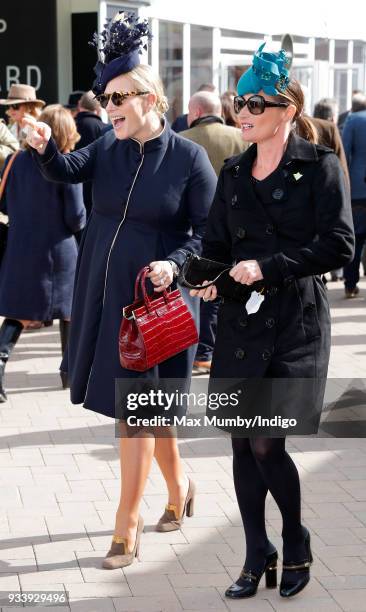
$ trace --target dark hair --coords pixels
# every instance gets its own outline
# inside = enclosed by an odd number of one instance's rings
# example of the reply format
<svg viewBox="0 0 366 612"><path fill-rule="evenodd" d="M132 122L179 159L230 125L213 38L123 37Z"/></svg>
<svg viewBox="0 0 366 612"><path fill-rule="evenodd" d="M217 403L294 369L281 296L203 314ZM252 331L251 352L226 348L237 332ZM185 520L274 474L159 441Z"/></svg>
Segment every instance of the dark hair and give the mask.
<svg viewBox="0 0 366 612"><path fill-rule="evenodd" d="M353 112L357 112L361 111L366 110L366 98L365 94L361 92L362 93L357 93L352 96L352 102L351 111Z"/></svg>
<svg viewBox="0 0 366 612"><path fill-rule="evenodd" d="M294 128L297 134L303 138L315 144L318 144L318 134L315 127L311 122L304 114L304 106L305 100L303 91L300 84L296 79L292 78L284 91L279 91L278 98L289 102L295 106L296 110L293 121L294 123Z"/></svg>
<svg viewBox="0 0 366 612"><path fill-rule="evenodd" d="M313 117L316 118L328 120L333 121L336 115L337 107L337 103L335 99L329 98L323 98L316 103L314 108Z"/></svg>
<svg viewBox="0 0 366 612"><path fill-rule="evenodd" d="M240 125L238 117L234 112L233 105L233 97L237 94L234 92L228 91L221 95L222 112L222 116L226 125L234 127L239 127Z"/></svg>

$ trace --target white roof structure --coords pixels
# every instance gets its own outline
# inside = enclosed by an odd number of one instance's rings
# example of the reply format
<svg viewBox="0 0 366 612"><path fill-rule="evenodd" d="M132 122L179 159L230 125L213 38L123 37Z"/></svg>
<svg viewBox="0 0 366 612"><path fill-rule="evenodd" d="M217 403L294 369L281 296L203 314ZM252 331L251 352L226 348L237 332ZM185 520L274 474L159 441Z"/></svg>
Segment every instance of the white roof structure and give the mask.
<svg viewBox="0 0 366 612"><path fill-rule="evenodd" d="M263 0L252 2L245 0L186 0L182 2L171 2L171 0L151 0L151 5L144 7L144 14L164 19L183 22L187 21L201 25L273 35L287 33L300 36L343 39L347 40L352 39L366 40L365 11L362 0L349 0L342 5L336 0L307 0L305 4L296 0L287 3L274 0Z"/></svg>

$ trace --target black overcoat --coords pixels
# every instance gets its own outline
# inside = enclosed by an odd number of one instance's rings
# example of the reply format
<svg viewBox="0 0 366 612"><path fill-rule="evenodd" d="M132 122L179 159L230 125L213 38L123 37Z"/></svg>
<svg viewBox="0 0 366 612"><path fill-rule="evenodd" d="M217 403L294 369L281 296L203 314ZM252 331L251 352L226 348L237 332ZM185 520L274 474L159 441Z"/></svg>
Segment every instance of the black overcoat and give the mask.
<svg viewBox="0 0 366 612"><path fill-rule="evenodd" d="M123 307L133 302L133 288L137 272L152 261L171 259L179 265L184 261L187 251L199 253L208 212L214 195L217 179L206 153L203 148L175 134L166 123L161 134L142 145L135 139L118 140L111 130L89 146L67 155L59 154L51 139L43 156L34 153L45 176L51 180L66 182L93 181L93 208L81 241L76 277L68 353L68 364L64 363L62 369L68 368L72 403L83 403L85 407L111 417L115 416L115 379L137 378L142 375L122 368L119 361L118 337ZM194 347L160 364L156 373L160 377L179 378L189 380L195 351ZM185 297L195 317L199 316L198 301L185 292Z"/></svg>
<svg viewBox="0 0 366 612"><path fill-rule="evenodd" d="M219 308L217 336L211 371L212 378L251 378L272 377L295 378L326 378L330 348L330 318L326 291L321 278L322 273L341 267L353 258L354 238L349 194L338 158L330 149L312 144L292 134L277 174L278 182L269 195L269 201L276 202L276 206L267 206L256 197L251 178L251 168L256 155L256 145L252 145L246 152L226 162L219 177L216 194L209 216L203 244L203 256L230 264L243 260L257 260L261 268L266 288L265 299L257 313L248 315L243 304L225 300Z"/></svg>
<svg viewBox="0 0 366 612"><path fill-rule="evenodd" d="M73 288L77 257L77 245L74 235L84 227L86 214L82 194L82 185L57 185L46 180L42 175L30 152L26 150L19 153L9 173L4 195L1 202L1 208L9 217L9 226L8 241L0 272L0 315L17 319L43 321L55 318L68 319L71 314Z"/></svg>

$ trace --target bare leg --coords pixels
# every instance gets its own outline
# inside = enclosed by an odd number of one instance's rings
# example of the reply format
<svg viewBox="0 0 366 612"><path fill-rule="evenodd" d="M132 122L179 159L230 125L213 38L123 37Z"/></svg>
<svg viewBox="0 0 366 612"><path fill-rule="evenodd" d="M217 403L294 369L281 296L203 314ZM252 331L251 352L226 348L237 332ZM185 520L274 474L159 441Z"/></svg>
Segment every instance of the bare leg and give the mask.
<svg viewBox="0 0 366 612"><path fill-rule="evenodd" d="M155 457L166 482L169 496L168 503L173 504L177 506L179 516L182 515L189 485L187 477L184 472L179 452L179 449L176 436L157 437L155 441Z"/></svg>
<svg viewBox="0 0 366 612"><path fill-rule="evenodd" d="M122 436L120 440L121 487L121 493L120 500L116 515L115 530L115 535L126 538L128 551L132 550L135 542L139 515L139 509L147 478L149 474L154 453L155 441L154 437L148 433L144 436L141 432L136 437L128 437L127 432L126 425L122 422L121 429Z"/></svg>

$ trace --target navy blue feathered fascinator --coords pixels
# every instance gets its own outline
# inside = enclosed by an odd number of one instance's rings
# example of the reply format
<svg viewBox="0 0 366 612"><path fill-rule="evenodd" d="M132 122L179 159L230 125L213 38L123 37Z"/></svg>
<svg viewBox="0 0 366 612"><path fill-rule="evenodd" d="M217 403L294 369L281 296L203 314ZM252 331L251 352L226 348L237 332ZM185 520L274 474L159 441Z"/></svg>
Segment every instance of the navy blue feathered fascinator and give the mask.
<svg viewBox="0 0 366 612"><path fill-rule="evenodd" d="M285 90L289 82L289 73L288 69L289 63L289 58L285 50L281 49L278 53L271 53L263 52L264 42L255 53L253 57L252 65L240 78L237 85L237 89L238 95L244 95L248 93L257 94L261 89L268 95L276 95Z"/></svg>
<svg viewBox="0 0 366 612"><path fill-rule="evenodd" d="M96 95L103 93L108 82L119 75L127 73L140 64L140 55L142 51L147 49L147 41L151 36L146 19L140 20L135 13L126 13L121 11L112 19L108 19L103 30L99 36L96 32L90 44L97 49L98 55L98 60L94 68L96 76L92 89Z"/></svg>

